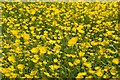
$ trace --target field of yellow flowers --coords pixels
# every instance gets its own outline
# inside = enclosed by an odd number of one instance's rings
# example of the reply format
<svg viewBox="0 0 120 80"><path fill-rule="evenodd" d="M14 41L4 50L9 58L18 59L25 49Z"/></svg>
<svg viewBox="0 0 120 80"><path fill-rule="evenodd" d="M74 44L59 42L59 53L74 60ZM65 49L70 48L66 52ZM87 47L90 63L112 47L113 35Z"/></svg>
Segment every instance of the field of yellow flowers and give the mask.
<svg viewBox="0 0 120 80"><path fill-rule="evenodd" d="M85 78L83 79L98 78L102 79L105 78L120 78L120 65L119 61L120 55L120 27L118 24L119 19L118 14L119 14L118 9L118 2L106 2L102 3L98 2L60 2L33 2L35 3L27 2L1 2L2 10L2 50L0 50L2 56L0 59L2 62L0 71L2 74L2 78L38 78L42 79L53 78L74 78L78 79Z"/></svg>

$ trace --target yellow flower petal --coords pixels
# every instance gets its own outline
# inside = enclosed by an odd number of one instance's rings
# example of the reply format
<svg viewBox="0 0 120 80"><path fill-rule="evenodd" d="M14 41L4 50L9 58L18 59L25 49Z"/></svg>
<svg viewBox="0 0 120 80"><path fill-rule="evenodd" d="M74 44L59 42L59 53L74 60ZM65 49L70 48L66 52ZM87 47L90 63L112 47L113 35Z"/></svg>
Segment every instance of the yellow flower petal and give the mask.
<svg viewBox="0 0 120 80"><path fill-rule="evenodd" d="M81 57L85 55L85 53L80 51L80 52L77 54Z"/></svg>
<svg viewBox="0 0 120 80"><path fill-rule="evenodd" d="M115 64L119 64L119 59L117 58L115 58L111 61Z"/></svg>
<svg viewBox="0 0 120 80"><path fill-rule="evenodd" d="M20 71L21 70L24 68L24 65L22 64L18 64L17 67Z"/></svg>
<svg viewBox="0 0 120 80"><path fill-rule="evenodd" d="M33 53L37 53L38 51L38 49L36 48L32 48L31 51Z"/></svg>
<svg viewBox="0 0 120 80"><path fill-rule="evenodd" d="M75 37L71 38L68 42L68 46L72 46L75 45L78 40L78 37Z"/></svg>
<svg viewBox="0 0 120 80"><path fill-rule="evenodd" d="M8 59L9 61L14 63L15 61L16 63L15 58L12 54L12 56L9 56Z"/></svg>

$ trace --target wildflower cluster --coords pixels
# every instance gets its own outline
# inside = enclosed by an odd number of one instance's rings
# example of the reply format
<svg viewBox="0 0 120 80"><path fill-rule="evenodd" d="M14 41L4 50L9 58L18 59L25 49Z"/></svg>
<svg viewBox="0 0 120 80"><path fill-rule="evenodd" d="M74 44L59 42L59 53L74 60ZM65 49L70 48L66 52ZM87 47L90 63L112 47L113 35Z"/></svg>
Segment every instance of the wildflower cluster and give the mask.
<svg viewBox="0 0 120 80"><path fill-rule="evenodd" d="M2 66L1 70L3 78L43 78L47 77L54 78L107 78L119 78L120 76L119 66L120 46L120 27L118 24L118 2L107 2L103 3L95 2L87 3L89 2L67 2L69 3L61 2L56 2L52 3L44 2L36 2L32 3L28 2L27 3L21 2L1 2L2 10L2 52Z"/></svg>

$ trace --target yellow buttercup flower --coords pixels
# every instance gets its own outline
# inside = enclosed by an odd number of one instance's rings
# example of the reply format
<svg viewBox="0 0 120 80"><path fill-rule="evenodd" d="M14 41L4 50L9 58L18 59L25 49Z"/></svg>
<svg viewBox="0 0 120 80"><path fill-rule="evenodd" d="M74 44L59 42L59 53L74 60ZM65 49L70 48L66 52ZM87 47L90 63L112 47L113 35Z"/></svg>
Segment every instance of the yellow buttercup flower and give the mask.
<svg viewBox="0 0 120 80"><path fill-rule="evenodd" d="M31 51L33 53L37 53L38 51L38 49L36 48L32 48Z"/></svg>
<svg viewBox="0 0 120 80"><path fill-rule="evenodd" d="M6 73L6 74L4 75L8 77L12 75L10 73Z"/></svg>
<svg viewBox="0 0 120 80"><path fill-rule="evenodd" d="M35 60L36 59L39 59L39 56L38 55L34 55Z"/></svg>
<svg viewBox="0 0 120 80"><path fill-rule="evenodd" d="M55 19L52 23L55 27L56 26L57 22Z"/></svg>
<svg viewBox="0 0 120 80"><path fill-rule="evenodd" d="M66 54L67 57L70 57L75 58L76 56L77 55L70 54Z"/></svg>
<svg viewBox="0 0 120 80"><path fill-rule="evenodd" d="M98 20L96 23L100 24L101 22L101 20Z"/></svg>
<svg viewBox="0 0 120 80"><path fill-rule="evenodd" d="M24 33L23 35L22 35L25 40L29 40L30 37L29 34Z"/></svg>
<svg viewBox="0 0 120 80"><path fill-rule="evenodd" d="M91 45L95 46L98 45L98 42L93 41L92 40Z"/></svg>
<svg viewBox="0 0 120 80"><path fill-rule="evenodd" d="M117 72L115 67L113 67L110 71L110 72L112 75L116 75Z"/></svg>
<svg viewBox="0 0 120 80"><path fill-rule="evenodd" d="M78 73L76 78L84 78L82 77L88 74L85 72L82 72Z"/></svg>
<svg viewBox="0 0 120 80"><path fill-rule="evenodd" d="M82 61L85 62L88 60L84 57L82 57Z"/></svg>
<svg viewBox="0 0 120 80"><path fill-rule="evenodd" d="M47 51L47 54L50 54L48 55L52 54L52 51Z"/></svg>
<svg viewBox="0 0 120 80"><path fill-rule="evenodd" d="M81 57L85 55L85 53L81 51L77 54Z"/></svg>
<svg viewBox="0 0 120 80"><path fill-rule="evenodd" d="M20 24L16 24L13 26L18 27L20 26Z"/></svg>
<svg viewBox="0 0 120 80"><path fill-rule="evenodd" d="M33 78L33 77L27 74L25 74L25 78Z"/></svg>
<svg viewBox="0 0 120 80"><path fill-rule="evenodd" d="M74 64L75 65L76 65L80 64L80 60L79 59L75 59Z"/></svg>
<svg viewBox="0 0 120 80"><path fill-rule="evenodd" d="M78 30L81 29L85 28L83 27L85 26L81 24L80 26L79 24Z"/></svg>
<svg viewBox="0 0 120 80"><path fill-rule="evenodd" d="M90 76L86 77L86 80L92 79L93 77L94 76Z"/></svg>
<svg viewBox="0 0 120 80"><path fill-rule="evenodd" d="M53 50L54 48L54 50L59 52L61 48L61 46L57 44L54 44L57 46L54 46Z"/></svg>
<svg viewBox="0 0 120 80"><path fill-rule="evenodd" d="M103 75L103 73L101 69L100 69L95 73L98 77L102 77Z"/></svg>
<svg viewBox="0 0 120 80"><path fill-rule="evenodd" d="M74 27L73 26L72 31L76 32L76 27Z"/></svg>
<svg viewBox="0 0 120 80"><path fill-rule="evenodd" d="M50 67L52 71L53 69L53 71L61 67L57 65L50 65L49 67Z"/></svg>
<svg viewBox="0 0 120 80"><path fill-rule="evenodd" d="M10 79L11 78L15 78L19 75L16 73L11 73Z"/></svg>
<svg viewBox="0 0 120 80"><path fill-rule="evenodd" d="M11 66L7 68L11 71L15 71L15 70L14 66Z"/></svg>
<svg viewBox="0 0 120 80"><path fill-rule="evenodd" d="M104 50L101 46L99 52L101 54L103 54Z"/></svg>
<svg viewBox="0 0 120 80"><path fill-rule="evenodd" d="M5 45L4 48L10 48L10 45Z"/></svg>
<svg viewBox="0 0 120 80"><path fill-rule="evenodd" d="M83 47L85 47L87 45L84 43L79 44Z"/></svg>
<svg viewBox="0 0 120 80"><path fill-rule="evenodd" d="M23 64L18 64L17 67L19 70L23 70L24 66Z"/></svg>
<svg viewBox="0 0 120 80"><path fill-rule="evenodd" d="M116 23L115 30L118 31L120 30L120 26L119 28L120 24L119 25L117 24Z"/></svg>
<svg viewBox="0 0 120 80"><path fill-rule="evenodd" d="M48 77L52 77L48 72L44 72L44 74Z"/></svg>
<svg viewBox="0 0 120 80"><path fill-rule="evenodd" d="M12 72L8 69L10 68L1 68L0 71L1 69L2 73L9 73Z"/></svg>
<svg viewBox="0 0 120 80"><path fill-rule="evenodd" d="M68 62L69 66L75 66L70 62Z"/></svg>
<svg viewBox="0 0 120 80"><path fill-rule="evenodd" d="M12 34L16 36L18 34L19 30L11 30Z"/></svg>
<svg viewBox="0 0 120 80"><path fill-rule="evenodd" d="M57 65L54 65L54 69L57 69L61 67Z"/></svg>
<svg viewBox="0 0 120 80"><path fill-rule="evenodd" d="M109 36L113 35L114 31L107 31L106 35L107 33L107 36Z"/></svg>
<svg viewBox="0 0 120 80"><path fill-rule="evenodd" d="M15 58L13 55L8 57L9 62L14 62L12 63L16 62L15 59Z"/></svg>
<svg viewBox="0 0 120 80"><path fill-rule="evenodd" d="M58 59L54 59L55 64L57 61L58 63Z"/></svg>
<svg viewBox="0 0 120 80"><path fill-rule="evenodd" d="M32 17L32 21L35 21L36 17Z"/></svg>
<svg viewBox="0 0 120 80"><path fill-rule="evenodd" d="M94 70L99 70L100 68L100 66L98 66L94 68L96 69Z"/></svg>
<svg viewBox="0 0 120 80"><path fill-rule="evenodd" d="M68 46L72 46L75 45L78 40L78 37L75 37L71 38L68 42Z"/></svg>
<svg viewBox="0 0 120 80"><path fill-rule="evenodd" d="M35 9L31 9L29 13L31 14L35 14L36 12L36 10Z"/></svg>
<svg viewBox="0 0 120 80"><path fill-rule="evenodd" d="M39 62L38 61L38 59L32 58L31 60L35 63Z"/></svg>
<svg viewBox="0 0 120 80"><path fill-rule="evenodd" d="M84 30L80 30L79 28L78 32L83 33L84 33Z"/></svg>
<svg viewBox="0 0 120 80"><path fill-rule="evenodd" d="M40 39L40 36L38 35L35 36L37 37L35 38Z"/></svg>
<svg viewBox="0 0 120 80"><path fill-rule="evenodd" d="M115 64L119 64L119 59L117 58L115 58L111 61Z"/></svg>
<svg viewBox="0 0 120 80"><path fill-rule="evenodd" d="M39 56L38 55L34 55L34 58L30 59L35 63L37 63L39 59Z"/></svg>
<svg viewBox="0 0 120 80"><path fill-rule="evenodd" d="M109 78L111 77L107 74L106 74L102 77L105 78Z"/></svg>
<svg viewBox="0 0 120 80"><path fill-rule="evenodd" d="M43 54L47 52L47 51L46 47L42 46L40 48L39 46L40 53Z"/></svg>
<svg viewBox="0 0 120 80"><path fill-rule="evenodd" d="M46 65L48 63L46 61L42 61L44 62L42 63Z"/></svg>
<svg viewBox="0 0 120 80"><path fill-rule="evenodd" d="M33 25L32 27L31 25L30 30L32 30L33 32L34 29Z"/></svg>
<svg viewBox="0 0 120 80"><path fill-rule="evenodd" d="M111 68L109 66L105 66L104 69L104 71L107 71Z"/></svg>
<svg viewBox="0 0 120 80"><path fill-rule="evenodd" d="M94 72L91 68L89 71L90 74L94 74L95 72L95 70Z"/></svg>
<svg viewBox="0 0 120 80"><path fill-rule="evenodd" d="M79 25L78 29L77 27L78 32L83 33L84 33L84 30L82 30L84 26L83 25Z"/></svg>
<svg viewBox="0 0 120 80"><path fill-rule="evenodd" d="M93 67L92 66L90 62L86 62L83 64L89 68Z"/></svg>
<svg viewBox="0 0 120 80"><path fill-rule="evenodd" d="M103 45L102 46L108 45L109 43L109 41L105 41L105 40L99 44Z"/></svg>

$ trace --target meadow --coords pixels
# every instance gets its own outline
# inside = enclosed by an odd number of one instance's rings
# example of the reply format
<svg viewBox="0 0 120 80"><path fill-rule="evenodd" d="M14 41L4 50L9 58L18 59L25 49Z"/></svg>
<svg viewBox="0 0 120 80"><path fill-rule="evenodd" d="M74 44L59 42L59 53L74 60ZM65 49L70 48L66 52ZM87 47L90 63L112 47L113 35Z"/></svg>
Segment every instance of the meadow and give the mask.
<svg viewBox="0 0 120 80"><path fill-rule="evenodd" d="M2 7L2 50L0 50L2 56L0 59L2 62L0 72L2 72L2 78L32 78L48 79L51 78L60 78L64 80L64 78L68 78L85 79L96 78L103 79L113 79L120 78L120 65L119 61L120 57L120 27L118 24L119 20L118 13L119 15L118 2L79 2L22 2L2 2L0 4Z"/></svg>

